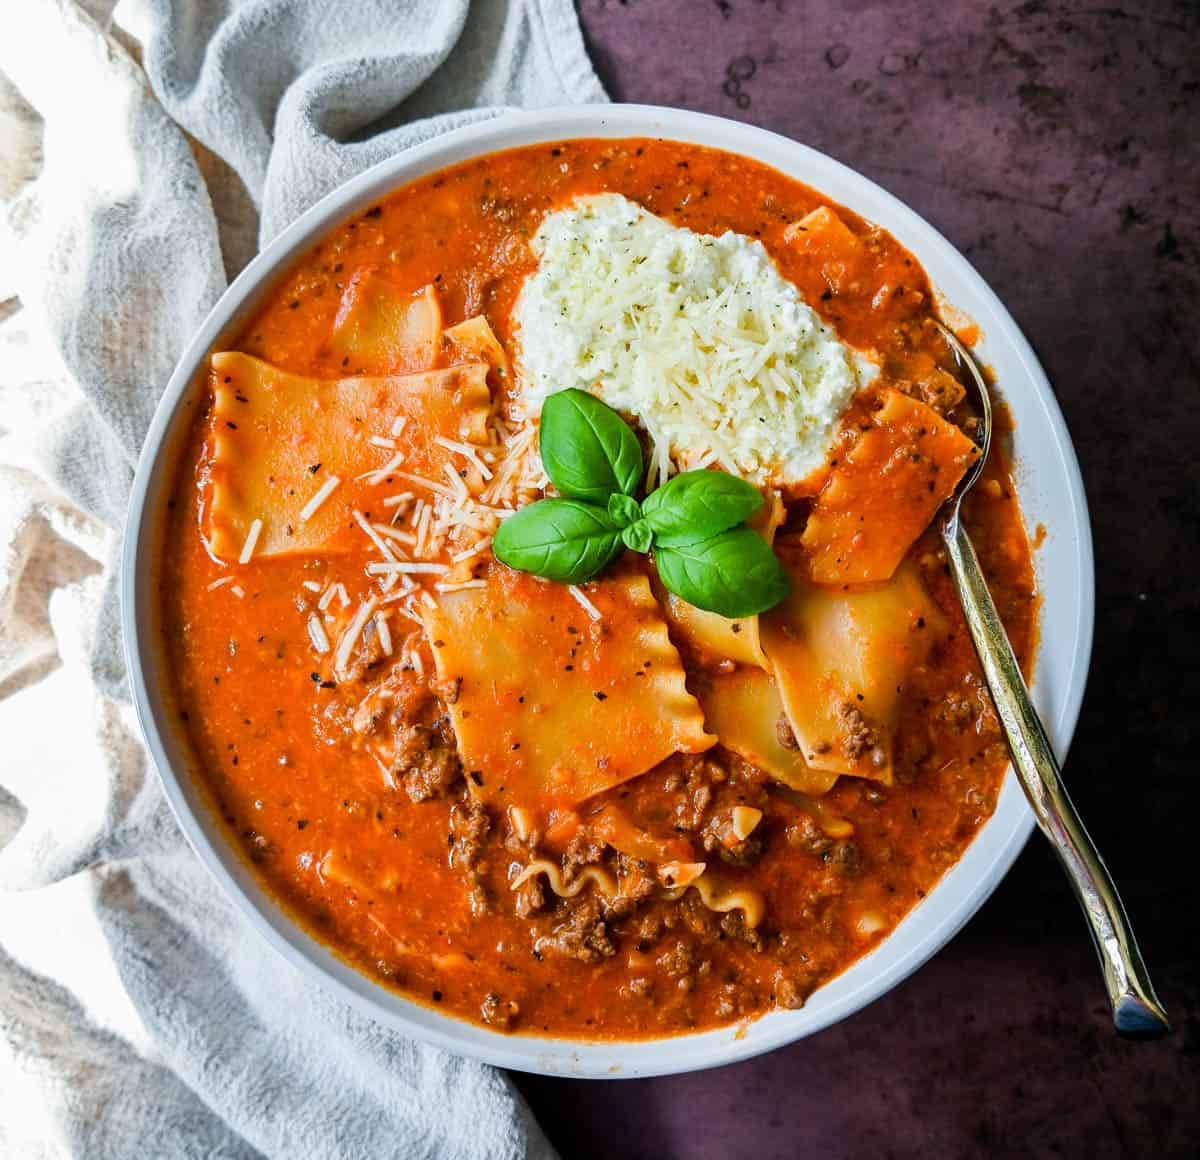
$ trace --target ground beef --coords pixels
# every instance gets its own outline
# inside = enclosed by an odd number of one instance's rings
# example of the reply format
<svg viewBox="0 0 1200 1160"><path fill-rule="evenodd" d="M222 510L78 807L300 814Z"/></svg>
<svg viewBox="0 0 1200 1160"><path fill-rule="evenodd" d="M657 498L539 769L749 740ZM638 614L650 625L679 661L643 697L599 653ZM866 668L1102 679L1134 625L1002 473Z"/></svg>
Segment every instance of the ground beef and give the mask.
<svg viewBox="0 0 1200 1160"><path fill-rule="evenodd" d="M681 790L676 794L674 806L675 828L678 832L698 832L704 824L705 815L713 796L713 785L724 782L728 775L716 762L703 757L683 756L681 760L680 769L683 779Z"/></svg>
<svg viewBox="0 0 1200 1160"><path fill-rule="evenodd" d="M577 872L585 866L601 862L606 849L605 844L596 837L589 826L581 825L566 847L562 862L563 880L568 883L574 878Z"/></svg>
<svg viewBox="0 0 1200 1160"><path fill-rule="evenodd" d="M834 844L833 840L821 831L810 816L802 815L797 821L787 827L785 837L789 845L819 857L824 855Z"/></svg>
<svg viewBox="0 0 1200 1160"><path fill-rule="evenodd" d="M504 1030L510 1030L515 1023L519 1015L519 1006L514 1000L504 1000L496 992L490 992L485 996L480 1009L481 1018L485 1024Z"/></svg>
<svg viewBox="0 0 1200 1160"><path fill-rule="evenodd" d="M776 1006L785 1009L800 1009L816 986L817 981L810 971L789 971L781 970L775 975L773 993Z"/></svg>
<svg viewBox="0 0 1200 1160"><path fill-rule="evenodd" d="M861 867L861 850L855 842L843 839L835 842L823 856L825 862L838 866L844 873L852 875L858 873Z"/></svg>
<svg viewBox="0 0 1200 1160"><path fill-rule="evenodd" d="M706 853L715 853L723 861L731 865L744 866L750 864L761 855L763 847L762 841L754 835L740 842L725 843L713 829L707 829L702 838L702 845Z"/></svg>
<svg viewBox="0 0 1200 1160"><path fill-rule="evenodd" d="M950 691L940 702L936 711L936 717L957 732L964 732L973 726L981 711L982 707L978 701L972 697Z"/></svg>
<svg viewBox="0 0 1200 1160"><path fill-rule="evenodd" d="M643 976L638 976L621 985L619 992L623 998L648 998L654 990L650 979Z"/></svg>
<svg viewBox="0 0 1200 1160"><path fill-rule="evenodd" d="M680 939L672 943L664 953L660 954L656 960L656 965L669 976L676 978L686 975L695 969L696 957L693 947L690 942Z"/></svg>
<svg viewBox="0 0 1200 1160"><path fill-rule="evenodd" d="M736 1017L753 1005L754 996L750 989L732 981L722 984L718 992L715 1012L718 1017L725 1020L730 1020Z"/></svg>
<svg viewBox="0 0 1200 1160"><path fill-rule="evenodd" d="M784 749L795 751L800 748L791 724L786 715L781 715L776 721L776 736L779 743Z"/></svg>
<svg viewBox="0 0 1200 1160"><path fill-rule="evenodd" d="M587 963L597 962L615 954L616 948L609 935L599 902L590 892L569 900L561 900L567 912L567 918L554 927L550 934L539 940L537 947L538 952L550 951Z"/></svg>
<svg viewBox="0 0 1200 1160"><path fill-rule="evenodd" d="M658 881L648 870L646 863L618 852L616 859L617 874L620 885L619 896L608 901L606 916L607 921L627 920L639 910L644 902L658 893Z"/></svg>
<svg viewBox="0 0 1200 1160"><path fill-rule="evenodd" d="M488 896L482 878L485 841L491 826L490 818L483 804L464 797L451 808L448 839L449 847L448 859L451 866L460 870L467 882L472 913L476 918L489 910Z"/></svg>
<svg viewBox="0 0 1200 1160"><path fill-rule="evenodd" d="M476 867L481 859L485 840L492 825L486 807L476 801L467 799L455 803L450 812L450 847L449 860L452 867L467 869Z"/></svg>
<svg viewBox="0 0 1200 1160"><path fill-rule="evenodd" d="M877 735L860 710L854 704L847 702L839 708L839 719L845 732L842 741L842 749L848 759L856 762L863 754L877 746L878 742Z"/></svg>
<svg viewBox="0 0 1200 1160"><path fill-rule="evenodd" d="M756 951L762 951L764 943L762 937L757 929L747 924L743 912L739 910L734 910L724 914L720 921L720 930L725 937L732 938L744 942Z"/></svg>
<svg viewBox="0 0 1200 1160"><path fill-rule="evenodd" d="M629 932L633 936L635 948L644 954L662 934L664 929L664 920L662 914L657 910L650 910L637 917Z"/></svg>
<svg viewBox="0 0 1200 1160"><path fill-rule="evenodd" d="M965 389L957 379L947 372L936 366L932 366L917 379L898 379L893 381L892 385L903 393L922 402L940 414L945 415L960 403L965 396Z"/></svg>
<svg viewBox="0 0 1200 1160"><path fill-rule="evenodd" d="M528 918L542 910L546 903L546 893L542 877L539 873L526 880L515 892L515 912L519 918Z"/></svg>
<svg viewBox="0 0 1200 1160"><path fill-rule="evenodd" d="M707 907L698 893L689 890L669 913L669 919L675 920L674 925L681 923L693 935L706 940L716 937L719 921L718 915Z"/></svg>
<svg viewBox="0 0 1200 1160"><path fill-rule="evenodd" d="M400 778L410 799L417 802L443 797L461 780L463 772L452 731L443 719L433 725L409 724L399 725L396 730L394 744L393 773Z"/></svg>

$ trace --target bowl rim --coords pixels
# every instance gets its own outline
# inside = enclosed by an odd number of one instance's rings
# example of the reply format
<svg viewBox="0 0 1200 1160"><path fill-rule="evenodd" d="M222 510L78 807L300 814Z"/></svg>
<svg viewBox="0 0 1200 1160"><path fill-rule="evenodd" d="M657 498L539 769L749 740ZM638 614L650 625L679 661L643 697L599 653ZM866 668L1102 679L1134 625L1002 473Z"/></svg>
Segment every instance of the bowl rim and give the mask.
<svg viewBox="0 0 1200 1160"><path fill-rule="evenodd" d="M391 1029L463 1056L520 1071L578 1078L628 1078L681 1073L737 1062L804 1038L852 1014L896 986L938 951L970 919L1006 874L1035 825L1010 767L995 811L958 861L885 940L814 994L809 1006L797 1012L772 1012L749 1024L652 1040L585 1041L493 1032L399 996L344 962L305 932L282 904L268 894L236 852L189 772L178 732L167 720L165 698L152 677L160 662L152 556L159 502L178 462L166 443L180 428L204 361L222 335L240 326L281 272L337 223L390 191L435 170L509 148L575 138L661 137L726 150L764 162L832 196L830 184L842 191L833 199L890 231L926 266L934 254L968 284L988 318L985 339L1005 344L1031 391L1065 487L1062 530L1069 534L1068 565L1076 580L1074 623L1064 630L1068 666L1052 712L1042 711L1058 753L1064 758L1080 712L1091 654L1094 613L1093 551L1086 499L1075 452L1050 384L1026 338L994 292L955 247L907 205L861 174L824 154L769 130L707 114L656 106L612 104L513 111L462 127L397 153L334 189L283 230L235 278L188 343L159 401L141 452L130 499L121 563L121 620L130 688L137 719L168 802L186 838L225 895L262 938L305 976ZM907 950L880 955L919 914L928 928ZM987 833L987 851L972 859Z"/></svg>

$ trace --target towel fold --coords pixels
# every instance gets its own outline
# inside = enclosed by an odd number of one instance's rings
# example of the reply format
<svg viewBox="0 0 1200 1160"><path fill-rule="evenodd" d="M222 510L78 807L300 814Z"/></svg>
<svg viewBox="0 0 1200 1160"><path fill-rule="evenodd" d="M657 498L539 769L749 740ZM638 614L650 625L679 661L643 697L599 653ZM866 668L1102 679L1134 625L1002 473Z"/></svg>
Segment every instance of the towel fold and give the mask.
<svg viewBox="0 0 1200 1160"><path fill-rule="evenodd" d="M115 564L133 469L150 417L184 343L255 248L347 177L415 142L508 108L604 100L568 0L335 0L67 0L30 0L0 17L0 719L0 1087L0 1153L13 1156L550 1157L550 1147L503 1074L402 1038L334 999L264 947L204 873L174 824L137 735L125 684L116 596Z"/></svg>

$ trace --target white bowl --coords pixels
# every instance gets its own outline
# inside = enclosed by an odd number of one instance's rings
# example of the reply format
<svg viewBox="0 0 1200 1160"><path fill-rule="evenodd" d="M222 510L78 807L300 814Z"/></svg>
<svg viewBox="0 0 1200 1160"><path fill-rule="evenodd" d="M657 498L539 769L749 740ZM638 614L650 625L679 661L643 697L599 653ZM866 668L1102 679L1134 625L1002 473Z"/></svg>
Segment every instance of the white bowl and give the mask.
<svg viewBox="0 0 1200 1160"><path fill-rule="evenodd" d="M497 150L575 137L666 137L755 158L813 187L885 229L918 258L942 300L976 321L983 336L978 348L1015 420L1015 458L1020 501L1029 526L1047 530L1035 564L1043 598L1034 698L1059 755L1064 756L1079 713L1091 649L1094 597L1092 546L1086 503L1075 455L1055 397L1032 350L1006 309L962 255L915 213L871 181L818 152L772 133L733 121L666 108L612 105L516 113L452 132L382 162L324 198L275 239L239 276L212 311L179 362L151 424L133 489L124 549L123 620L129 675L138 718L176 817L196 852L253 928L294 966L395 1031L495 1064L536 1073L585 1077L631 1077L682 1072L731 1063L800 1039L845 1018L896 985L942 947L980 907L1006 873L1033 829L1033 818L1010 769L994 812L960 860L881 945L815 993L802 1010L770 1013L750 1025L646 1042L585 1043L532 1036L503 1036L405 1000L345 964L298 927L263 889L227 839L189 770L192 758L163 706L164 668L157 637L156 578L161 518L181 443L204 387L202 369L209 353L232 341L278 275L336 224L396 188L435 170Z"/></svg>

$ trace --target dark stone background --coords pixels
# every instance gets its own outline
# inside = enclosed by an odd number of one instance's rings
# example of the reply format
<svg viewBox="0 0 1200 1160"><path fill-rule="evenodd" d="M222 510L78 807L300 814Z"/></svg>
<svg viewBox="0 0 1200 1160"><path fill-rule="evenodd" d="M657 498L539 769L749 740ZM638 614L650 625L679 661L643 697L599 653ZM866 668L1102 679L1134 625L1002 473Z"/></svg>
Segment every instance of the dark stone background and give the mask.
<svg viewBox="0 0 1200 1160"><path fill-rule="evenodd" d="M1073 795L1120 885L1175 1031L1165 1042L1132 1045L1114 1038L1086 930L1045 842L1036 836L1000 890L950 946L900 988L836 1028L764 1057L721 1070L664 1079L607 1083L521 1078L520 1085L563 1156L641 1158L1019 1156L1200 1156L1200 1044L1196 849L1200 677L1198 601L1200 228L1200 6L1164 0L1119 8L1100 3L786 0L581 0L581 17L594 62L614 99L689 107L765 125L835 156L890 189L949 236L1001 295L1037 349L1061 402L1082 464L1096 538L1096 642L1089 689L1066 773Z"/></svg>

